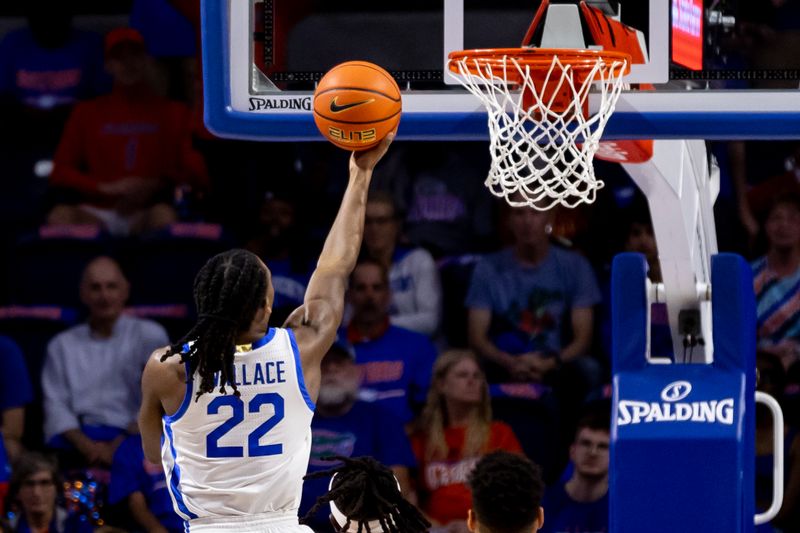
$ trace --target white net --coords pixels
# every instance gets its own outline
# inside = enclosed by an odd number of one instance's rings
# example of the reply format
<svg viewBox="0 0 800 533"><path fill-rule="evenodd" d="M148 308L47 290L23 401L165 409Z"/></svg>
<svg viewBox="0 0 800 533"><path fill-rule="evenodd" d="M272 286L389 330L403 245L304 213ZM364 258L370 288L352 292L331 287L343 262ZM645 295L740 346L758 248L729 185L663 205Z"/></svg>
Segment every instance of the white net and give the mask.
<svg viewBox="0 0 800 533"><path fill-rule="evenodd" d="M561 61L555 54L548 68L534 67L515 57L504 55L487 61L472 57L455 58L461 84L481 100L488 110L492 164L485 184L494 195L505 198L511 206L529 206L541 210L547 210L559 204L570 207L593 202L603 182L596 179L592 162L608 119L612 113L623 86L622 77L627 68L626 60L616 60L610 63L602 57L592 58L593 66L581 66L581 73L570 63ZM589 117L584 113L593 84L599 95L599 111Z"/></svg>

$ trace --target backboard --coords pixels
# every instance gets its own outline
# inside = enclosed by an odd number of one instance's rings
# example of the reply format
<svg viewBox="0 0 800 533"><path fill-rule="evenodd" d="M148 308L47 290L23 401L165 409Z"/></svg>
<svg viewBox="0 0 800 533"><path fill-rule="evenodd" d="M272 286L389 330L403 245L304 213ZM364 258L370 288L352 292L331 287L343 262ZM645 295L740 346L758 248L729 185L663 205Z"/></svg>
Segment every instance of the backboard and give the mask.
<svg viewBox="0 0 800 533"><path fill-rule="evenodd" d="M331 66L356 58L374 62L391 71L403 90L403 116L398 134L401 140L480 140L488 138L485 111L477 100L460 87L447 71L446 58L450 51L471 48L519 47L541 0L414 0L379 2L345 0L335 3L318 0L203 0L203 59L207 125L220 136L278 141L321 140L310 113L314 84ZM772 3L741 0L591 0L587 1L640 31L648 54L643 64L635 64L626 82L634 86L623 92L603 139L648 138L756 139L800 137L800 91L796 90L800 73L800 46L792 46L793 35L783 35L775 25L786 21ZM654 90L641 90L639 84L653 84ZM577 3L554 0L550 3L573 5ZM548 38L558 45L558 35Z"/></svg>

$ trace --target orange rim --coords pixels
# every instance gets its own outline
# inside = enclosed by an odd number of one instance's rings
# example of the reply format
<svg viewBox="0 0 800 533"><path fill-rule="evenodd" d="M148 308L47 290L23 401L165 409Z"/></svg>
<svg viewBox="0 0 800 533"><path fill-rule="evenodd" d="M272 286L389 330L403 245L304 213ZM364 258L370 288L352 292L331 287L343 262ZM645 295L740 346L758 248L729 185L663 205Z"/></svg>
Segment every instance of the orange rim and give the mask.
<svg viewBox="0 0 800 533"><path fill-rule="evenodd" d="M524 66L530 66L532 70L541 71L546 71L550 69L555 55L562 64L569 64L577 72L591 71L597 64L598 60L603 60L605 66L601 68L606 74L610 73L620 77L630 73L631 55L622 52L582 49L515 48L497 48L493 49L476 49L450 52L448 65L450 71L460 75L459 62L466 59L466 66L469 73L473 75L483 76L481 69L487 66L501 68L508 63L509 58ZM624 68L611 70L612 64L624 61Z"/></svg>

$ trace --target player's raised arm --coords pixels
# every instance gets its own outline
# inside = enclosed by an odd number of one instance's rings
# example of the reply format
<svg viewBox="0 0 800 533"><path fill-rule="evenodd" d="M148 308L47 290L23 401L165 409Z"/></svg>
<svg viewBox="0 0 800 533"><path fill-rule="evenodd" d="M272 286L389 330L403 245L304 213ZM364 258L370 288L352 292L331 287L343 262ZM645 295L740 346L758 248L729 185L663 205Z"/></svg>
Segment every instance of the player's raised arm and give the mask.
<svg viewBox="0 0 800 533"><path fill-rule="evenodd" d="M350 177L336 218L327 237L315 270L311 278L305 295L304 304L287 319L286 326L294 330L301 356L307 385L315 392L318 376L308 376L308 371L315 368L318 375L321 360L335 339L336 331L342 319L347 280L356 263L362 241L367 195L374 167L386 152L395 135L391 133L375 147L365 151L353 152L349 163Z"/></svg>

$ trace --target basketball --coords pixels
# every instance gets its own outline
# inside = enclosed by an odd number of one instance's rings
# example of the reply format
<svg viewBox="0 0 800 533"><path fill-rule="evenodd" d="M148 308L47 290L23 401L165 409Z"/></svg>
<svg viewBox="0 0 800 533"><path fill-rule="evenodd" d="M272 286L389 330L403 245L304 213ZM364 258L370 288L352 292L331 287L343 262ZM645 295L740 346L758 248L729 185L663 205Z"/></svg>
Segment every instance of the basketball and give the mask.
<svg viewBox="0 0 800 533"><path fill-rule="evenodd" d="M389 133L397 127L401 114L401 95L397 83L387 71L377 65L363 61L350 61L335 66L321 79L314 93L313 114L315 122L321 133L334 144L346 150L360 150L367 149L377 144Z"/></svg>

